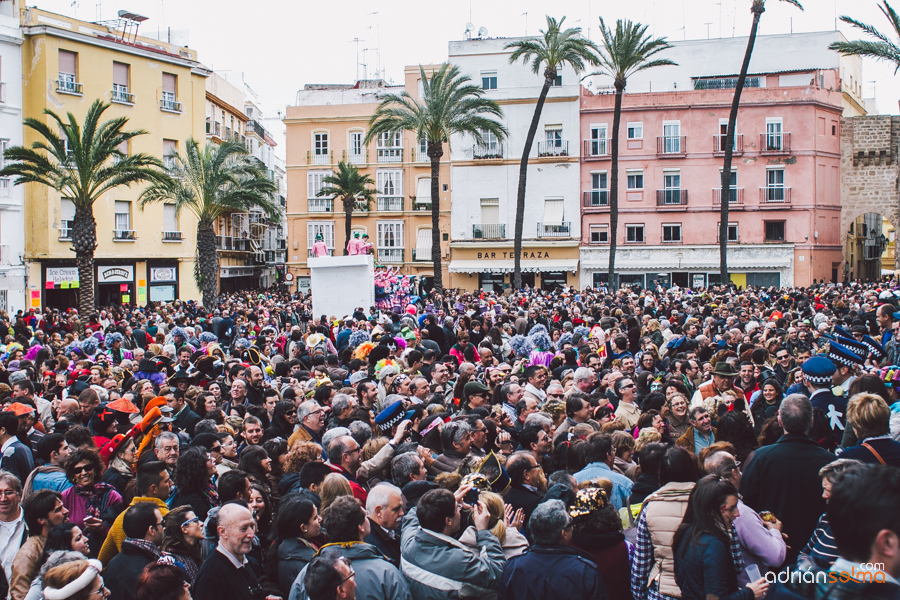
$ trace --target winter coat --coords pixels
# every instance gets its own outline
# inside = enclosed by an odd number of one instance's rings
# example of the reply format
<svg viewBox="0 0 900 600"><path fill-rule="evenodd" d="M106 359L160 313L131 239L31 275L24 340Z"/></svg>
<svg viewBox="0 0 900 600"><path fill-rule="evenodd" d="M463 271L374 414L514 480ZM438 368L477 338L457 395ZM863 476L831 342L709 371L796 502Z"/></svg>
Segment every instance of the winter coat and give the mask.
<svg viewBox="0 0 900 600"><path fill-rule="evenodd" d="M297 538L288 538L281 542L278 548L277 557L278 586L285 598L289 595L297 576L315 556L317 549L305 540Z"/></svg>
<svg viewBox="0 0 900 600"><path fill-rule="evenodd" d="M324 549L332 548L342 556L350 560L355 573L356 591L355 600L413 600L409 587L398 569L393 565L372 545L362 542L352 542L354 543L326 545ZM303 568L291 588L289 600L308 600L304 584L307 566Z"/></svg>
<svg viewBox="0 0 900 600"><path fill-rule="evenodd" d="M126 539L123 543L120 553L111 560L106 570L105 585L111 592L110 597L116 600L128 600L133 599L138 578L147 565L156 561L157 557L144 548L137 545L132 544Z"/></svg>
<svg viewBox="0 0 900 600"><path fill-rule="evenodd" d="M628 600L632 598L630 587L630 573L629 552L623 533L618 531L603 533L596 533L584 532L576 530L573 534L572 545L581 552L582 556L588 556L596 566L611 598L618 600Z"/></svg>
<svg viewBox="0 0 900 600"><path fill-rule="evenodd" d="M401 567L414 600L455 600L474 597L487 599L496 598L506 561L500 543L490 531L478 531L476 537L477 551L448 536L421 527L414 507L402 521L401 548Z"/></svg>
<svg viewBox="0 0 900 600"><path fill-rule="evenodd" d="M694 542L686 531L675 552L674 566L676 582L680 588L682 600L705 600L711 596L722 600L753 600L754 595L751 589L746 587L739 587L735 568L728 545L722 539L705 532Z"/></svg>
<svg viewBox="0 0 900 600"><path fill-rule="evenodd" d="M501 578L501 598L519 600L539 600L562 597L572 600L605 600L609 598L606 588L595 564L580 555L575 549L560 545L537 545L507 563Z"/></svg>

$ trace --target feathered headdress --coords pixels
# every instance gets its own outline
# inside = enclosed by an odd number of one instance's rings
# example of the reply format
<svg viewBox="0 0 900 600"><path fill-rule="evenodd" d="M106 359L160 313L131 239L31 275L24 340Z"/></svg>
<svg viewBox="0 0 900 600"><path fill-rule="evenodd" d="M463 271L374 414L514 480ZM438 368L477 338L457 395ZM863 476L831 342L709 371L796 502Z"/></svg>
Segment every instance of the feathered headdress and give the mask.
<svg viewBox="0 0 900 600"><path fill-rule="evenodd" d="M93 356L97 351L99 347L100 342L97 338L92 336L86 339L81 343L80 348L85 354L89 356Z"/></svg>
<svg viewBox="0 0 900 600"><path fill-rule="evenodd" d="M373 342L369 341L364 341L357 346L355 351L353 355L356 359L362 360L366 360L369 354L376 346Z"/></svg>
<svg viewBox="0 0 900 600"><path fill-rule="evenodd" d="M572 344L573 334L566 332L561 335L557 343L558 347L562 348L566 344Z"/></svg>
<svg viewBox="0 0 900 600"><path fill-rule="evenodd" d="M398 373L400 369L396 361L390 358L386 358L378 361L375 366L375 374L378 378L382 369L389 366L394 368Z"/></svg>

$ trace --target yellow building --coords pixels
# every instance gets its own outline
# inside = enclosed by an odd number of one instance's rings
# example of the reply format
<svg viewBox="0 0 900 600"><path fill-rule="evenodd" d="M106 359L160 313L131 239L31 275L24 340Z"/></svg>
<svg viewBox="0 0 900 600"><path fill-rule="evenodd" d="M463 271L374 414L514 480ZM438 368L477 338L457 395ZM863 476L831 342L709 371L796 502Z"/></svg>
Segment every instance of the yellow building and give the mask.
<svg viewBox="0 0 900 600"><path fill-rule="evenodd" d="M47 108L58 114L73 113L80 123L95 98L112 103L102 118L128 117L127 129L144 129L149 133L131 140L127 153L144 152L160 157L180 151L189 136L203 141L206 106L205 80L211 72L200 64L195 50L135 35L143 16L131 15L107 24L90 23L29 7L20 13L23 30L23 116L52 121L42 113ZM95 297L98 305L135 304L176 299L197 299L201 296L194 279L197 218L185 211L176 218L173 205L155 204L142 211L137 204L140 186L116 188L94 203L98 246L95 252ZM74 205L43 185L26 185L25 219L27 235L28 294L30 305L64 308L76 306L79 283L70 236ZM26 146L39 139L32 130L25 130Z"/></svg>
<svg viewBox="0 0 900 600"><path fill-rule="evenodd" d="M309 276L307 261L317 234L322 234L330 254L342 255L346 247L344 211L338 199L317 197L324 178L342 161L354 164L376 182L377 199L367 211L354 211L351 220L353 231L368 234L377 265L398 267L405 274L416 276L429 288L434 275L431 251L432 230L430 184L430 165L423 142L410 132L380 138L367 146L363 144L370 119L384 95L406 91L414 98L419 96L420 70L415 66L406 68L404 86L389 86L382 80L363 80L347 85L306 85L297 95L296 105L287 107L286 117L287 171L288 271L293 274L301 290L308 290ZM440 210L441 253L446 265L449 259L450 191L450 156L446 145L440 168ZM444 286L450 283L445 266L443 274ZM426 66L426 74L437 68Z"/></svg>

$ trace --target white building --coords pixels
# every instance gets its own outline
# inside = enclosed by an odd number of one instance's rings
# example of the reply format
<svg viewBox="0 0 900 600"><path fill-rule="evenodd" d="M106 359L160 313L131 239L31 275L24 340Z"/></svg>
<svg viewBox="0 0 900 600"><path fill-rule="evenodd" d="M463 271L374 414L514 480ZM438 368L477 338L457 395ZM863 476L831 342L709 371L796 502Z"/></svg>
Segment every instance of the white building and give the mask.
<svg viewBox="0 0 900 600"><path fill-rule="evenodd" d="M26 271L23 260L25 251L24 186L13 186L11 178L2 178L0 182L0 309L12 314L31 307L26 296ZM2 154L9 146L23 145L22 78L22 61L21 46L23 42L16 2L0 2L0 83L0 165L3 161ZM40 306L40 294L35 306Z"/></svg>
<svg viewBox="0 0 900 600"><path fill-rule="evenodd" d="M496 289L512 281L516 205L521 155L544 80L542 74L534 74L529 64L509 62L511 52L504 47L519 38L457 40L449 44L449 61L486 90L486 96L500 103L504 114L502 122L510 134L507 140L486 139L485 144L477 145L471 136L457 136L451 139L451 184L452 188L450 287ZM523 283L545 287L576 282L580 228L579 181L580 136L579 131L579 76L569 67L564 67L550 90L543 108L529 159L523 232Z"/></svg>

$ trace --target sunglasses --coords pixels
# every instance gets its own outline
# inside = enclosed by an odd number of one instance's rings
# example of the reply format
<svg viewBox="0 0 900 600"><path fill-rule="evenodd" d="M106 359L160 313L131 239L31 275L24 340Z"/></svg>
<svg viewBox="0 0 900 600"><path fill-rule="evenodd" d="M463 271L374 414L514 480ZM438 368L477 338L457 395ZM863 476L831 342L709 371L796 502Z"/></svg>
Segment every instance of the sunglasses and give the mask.
<svg viewBox="0 0 900 600"><path fill-rule="evenodd" d="M186 520L183 524L182 522L181 527L186 527L192 524L193 523L198 522L200 521L199 517L193 517L193 518Z"/></svg>
<svg viewBox="0 0 900 600"><path fill-rule="evenodd" d="M81 466L77 466L73 467L73 474L77 474L93 472L93 466L89 465L85 465Z"/></svg>

